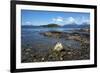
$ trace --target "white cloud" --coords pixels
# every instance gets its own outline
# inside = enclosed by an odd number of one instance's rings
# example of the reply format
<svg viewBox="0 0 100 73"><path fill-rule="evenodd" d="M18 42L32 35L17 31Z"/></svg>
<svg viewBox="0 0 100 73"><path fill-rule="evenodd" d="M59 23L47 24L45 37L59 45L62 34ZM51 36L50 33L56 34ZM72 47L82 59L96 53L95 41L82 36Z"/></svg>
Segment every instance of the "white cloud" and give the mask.
<svg viewBox="0 0 100 73"><path fill-rule="evenodd" d="M85 23L90 24L90 20L85 18L83 15L82 19L82 23Z"/></svg>
<svg viewBox="0 0 100 73"><path fill-rule="evenodd" d="M72 17L68 17L65 22L67 23L65 24L70 24L77 23L76 19Z"/></svg>
<svg viewBox="0 0 100 73"><path fill-rule="evenodd" d="M56 23L59 22L57 23L61 22L64 24L62 25L69 24L79 24L88 23L89 25L90 21L90 20L85 18L84 16L76 18L74 17L69 17L65 18L59 17L53 18L52 21Z"/></svg>
<svg viewBox="0 0 100 73"><path fill-rule="evenodd" d="M25 24L28 25L32 25L32 22L28 21L26 21Z"/></svg>
<svg viewBox="0 0 100 73"><path fill-rule="evenodd" d="M59 17L51 19L55 22L63 22L63 18L62 17Z"/></svg>

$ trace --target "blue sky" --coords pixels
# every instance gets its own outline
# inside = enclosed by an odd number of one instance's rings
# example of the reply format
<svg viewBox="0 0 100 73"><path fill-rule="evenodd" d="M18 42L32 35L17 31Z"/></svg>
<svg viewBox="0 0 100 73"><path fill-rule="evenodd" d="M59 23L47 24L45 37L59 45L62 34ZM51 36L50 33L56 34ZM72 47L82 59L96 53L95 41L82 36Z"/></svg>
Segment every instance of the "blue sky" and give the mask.
<svg viewBox="0 0 100 73"><path fill-rule="evenodd" d="M21 21L22 25L33 25L37 26L42 25L46 25L51 23L55 23L61 25L65 25L74 23L79 24L86 23L90 23L90 13L86 13L72 12L60 12L56 11L58 12L54 11L43 11L29 10L21 10Z"/></svg>

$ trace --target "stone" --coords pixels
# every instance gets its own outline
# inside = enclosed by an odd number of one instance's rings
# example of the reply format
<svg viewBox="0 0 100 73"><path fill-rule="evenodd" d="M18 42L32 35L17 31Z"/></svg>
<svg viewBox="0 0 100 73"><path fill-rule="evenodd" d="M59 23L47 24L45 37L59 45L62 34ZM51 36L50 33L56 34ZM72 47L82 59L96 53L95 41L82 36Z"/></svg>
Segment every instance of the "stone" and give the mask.
<svg viewBox="0 0 100 73"><path fill-rule="evenodd" d="M62 56L61 58L60 56L60 60L63 60Z"/></svg>
<svg viewBox="0 0 100 73"><path fill-rule="evenodd" d="M40 59L43 61L44 61L44 58Z"/></svg>
<svg viewBox="0 0 100 73"><path fill-rule="evenodd" d="M69 56L71 53L72 52L68 52Z"/></svg>
<svg viewBox="0 0 100 73"><path fill-rule="evenodd" d="M27 52L32 50L29 48L25 50L27 51Z"/></svg>
<svg viewBox="0 0 100 73"><path fill-rule="evenodd" d="M42 33L46 36L51 36L53 34L50 32L49 32Z"/></svg>

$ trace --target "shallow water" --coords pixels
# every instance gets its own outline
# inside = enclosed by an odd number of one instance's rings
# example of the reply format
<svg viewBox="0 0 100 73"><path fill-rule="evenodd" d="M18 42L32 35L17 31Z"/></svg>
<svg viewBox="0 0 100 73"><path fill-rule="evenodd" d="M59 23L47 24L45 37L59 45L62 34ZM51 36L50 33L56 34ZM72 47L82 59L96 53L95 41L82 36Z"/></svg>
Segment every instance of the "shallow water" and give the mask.
<svg viewBox="0 0 100 73"><path fill-rule="evenodd" d="M41 32L52 31L60 31L67 32L71 32L71 30L76 30L71 28L70 29L66 28L22 28L21 31L21 42L22 46L20 47L24 48L28 49L26 48L31 48L37 52L41 52L45 53L49 51L49 50L53 48L57 41L58 43L58 41L61 42L65 49L67 49L68 46L76 49L80 49L80 43L78 41L70 40L60 39L48 37L44 36L40 34Z"/></svg>

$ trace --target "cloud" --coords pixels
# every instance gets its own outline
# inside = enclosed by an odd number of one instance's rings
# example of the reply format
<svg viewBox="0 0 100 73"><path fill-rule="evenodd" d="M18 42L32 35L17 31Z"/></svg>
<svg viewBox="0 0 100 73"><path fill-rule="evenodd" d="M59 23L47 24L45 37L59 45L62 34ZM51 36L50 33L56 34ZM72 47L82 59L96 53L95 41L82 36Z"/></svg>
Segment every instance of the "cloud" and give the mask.
<svg viewBox="0 0 100 73"><path fill-rule="evenodd" d="M84 24L82 23L90 24L90 20L83 16L82 17L76 18L72 17L68 17L65 22L67 24Z"/></svg>
<svg viewBox="0 0 100 73"><path fill-rule="evenodd" d="M26 21L25 24L28 25L32 25L32 22L28 21Z"/></svg>
<svg viewBox="0 0 100 73"><path fill-rule="evenodd" d="M81 24L85 23L89 24L90 22L90 20L83 16L81 17L71 17L73 16L65 18L59 17L53 18L52 21L56 23L60 23L59 22L63 24L61 25L70 24Z"/></svg>
<svg viewBox="0 0 100 73"><path fill-rule="evenodd" d="M85 23L90 24L90 20L85 18L83 15L82 19L82 23Z"/></svg>
<svg viewBox="0 0 100 73"><path fill-rule="evenodd" d="M62 17L59 17L51 19L55 22L63 22L63 18Z"/></svg>
<svg viewBox="0 0 100 73"><path fill-rule="evenodd" d="M76 19L72 17L65 18L59 17L51 19L55 22L60 22L65 23L62 25L69 24L73 24L77 23Z"/></svg>
<svg viewBox="0 0 100 73"><path fill-rule="evenodd" d="M67 23L65 24L70 24L77 23L76 19L72 17L68 17L65 22Z"/></svg>

